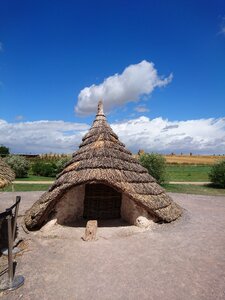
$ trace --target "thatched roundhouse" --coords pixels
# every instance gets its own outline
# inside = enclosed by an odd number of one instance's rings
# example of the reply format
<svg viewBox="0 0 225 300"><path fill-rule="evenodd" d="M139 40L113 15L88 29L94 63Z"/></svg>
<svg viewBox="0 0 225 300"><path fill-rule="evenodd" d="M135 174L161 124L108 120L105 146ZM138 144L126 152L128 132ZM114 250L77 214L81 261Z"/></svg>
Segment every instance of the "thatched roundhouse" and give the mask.
<svg viewBox="0 0 225 300"><path fill-rule="evenodd" d="M4 162L2 158L0 158L0 188L2 188L9 184L15 179L15 175L12 169Z"/></svg>
<svg viewBox="0 0 225 300"><path fill-rule="evenodd" d="M72 158L53 184L30 209L26 212L25 219L25 224L30 231L39 228L52 218L56 218L59 224L68 224L80 218L95 219L100 219L123 218L131 224L135 224L138 217L141 216L151 220L158 221L170 222L178 218L182 214L182 209L165 193L164 189L157 184L155 179L149 175L147 171L136 159L132 157L132 153L126 149L124 144L120 141L107 122L103 110L102 102L100 101L98 107L98 111L92 126L88 132L83 138L79 150L74 153Z"/></svg>

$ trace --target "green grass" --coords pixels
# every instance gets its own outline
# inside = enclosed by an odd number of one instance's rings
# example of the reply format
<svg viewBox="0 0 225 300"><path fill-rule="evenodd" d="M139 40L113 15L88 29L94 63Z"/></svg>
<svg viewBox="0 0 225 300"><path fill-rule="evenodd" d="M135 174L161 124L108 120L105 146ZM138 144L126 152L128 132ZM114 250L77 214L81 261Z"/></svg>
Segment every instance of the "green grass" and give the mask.
<svg viewBox="0 0 225 300"><path fill-rule="evenodd" d="M214 187L210 185L204 185L196 186L198 185L173 184L164 184L162 185L166 190L167 192L180 193L190 194L209 195L219 196L220 195L225 196L225 189L219 188Z"/></svg>
<svg viewBox="0 0 225 300"><path fill-rule="evenodd" d="M55 177L45 177L41 176L29 175L28 177L24 178L16 178L15 182L16 181L26 181L24 182L29 181L54 181L55 179Z"/></svg>
<svg viewBox="0 0 225 300"><path fill-rule="evenodd" d="M206 165L167 165L167 180L170 181L190 181L197 182L201 181L205 182L206 181L210 181L208 177L208 172L210 171L211 167L212 166Z"/></svg>
<svg viewBox="0 0 225 300"><path fill-rule="evenodd" d="M46 184L14 184L14 190L15 192L26 191L47 191L50 185ZM0 192L12 192L12 186L8 186L3 189L0 189Z"/></svg>

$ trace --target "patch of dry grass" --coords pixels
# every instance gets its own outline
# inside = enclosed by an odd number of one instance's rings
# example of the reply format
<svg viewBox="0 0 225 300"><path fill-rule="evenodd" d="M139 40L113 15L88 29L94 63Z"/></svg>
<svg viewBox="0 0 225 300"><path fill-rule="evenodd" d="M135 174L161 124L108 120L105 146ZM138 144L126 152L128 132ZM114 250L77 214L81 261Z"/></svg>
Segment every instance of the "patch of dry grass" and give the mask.
<svg viewBox="0 0 225 300"><path fill-rule="evenodd" d="M164 155L165 158L167 163L170 164L192 164L192 165L196 164L203 165L211 165L215 163L219 160L225 159L225 156L203 155L191 155L193 156L187 155Z"/></svg>

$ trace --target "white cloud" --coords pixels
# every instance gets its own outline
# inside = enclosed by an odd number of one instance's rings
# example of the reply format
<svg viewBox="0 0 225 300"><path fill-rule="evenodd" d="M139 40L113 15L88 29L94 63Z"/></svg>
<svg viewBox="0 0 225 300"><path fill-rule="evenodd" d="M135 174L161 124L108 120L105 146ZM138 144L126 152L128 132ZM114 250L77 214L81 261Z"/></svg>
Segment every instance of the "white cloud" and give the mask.
<svg viewBox="0 0 225 300"><path fill-rule="evenodd" d="M67 122L61 121L37 121L31 122L9 123L3 120L0 120L0 144L6 145L10 148L12 152L17 153L46 153L50 152L59 153L70 153L74 151L78 146L81 141L81 139L84 134L89 127L87 124Z"/></svg>
<svg viewBox="0 0 225 300"><path fill-rule="evenodd" d="M167 78L163 78L159 76L155 68L153 63L144 60L138 64L128 66L123 72L122 74L116 74L105 79L101 84L97 85L94 84L81 90L78 96L78 100L77 104L75 108L76 113L85 115L86 114L94 113L96 110L97 102L102 98L104 102L104 107L107 112L114 107L122 105L128 102L140 100L140 97L144 95L150 95L156 87L162 87L168 84L172 79L172 73Z"/></svg>
<svg viewBox="0 0 225 300"><path fill-rule="evenodd" d="M118 123L111 124L112 128L119 136L120 140L126 144L127 148L136 153L139 149L143 149L148 152L155 151L168 153L173 152L177 153L182 152L189 152L211 154L218 153L225 154L225 118L213 119L215 118L183 121L170 121L161 117L150 120L149 118L143 116L138 118ZM60 121L37 121L31 122L9 123L0 119L0 143L9 147L13 153L45 153L49 152L58 153L70 153L76 150L80 143L83 136L90 126L82 123L76 123Z"/></svg>
<svg viewBox="0 0 225 300"><path fill-rule="evenodd" d="M134 110L140 113L149 112L149 109L143 105L139 105L135 107Z"/></svg>
<svg viewBox="0 0 225 300"><path fill-rule="evenodd" d="M3 50L3 45L1 41L0 43L0 52L4 51Z"/></svg>
<svg viewBox="0 0 225 300"><path fill-rule="evenodd" d="M129 121L121 122L117 124L112 124L113 129L130 150L136 152L140 149L143 149L148 152L154 151L165 152L184 152L207 153L225 153L225 118L213 119L214 118L206 119L179 121L169 121L160 117L151 120L148 118L143 116Z"/></svg>

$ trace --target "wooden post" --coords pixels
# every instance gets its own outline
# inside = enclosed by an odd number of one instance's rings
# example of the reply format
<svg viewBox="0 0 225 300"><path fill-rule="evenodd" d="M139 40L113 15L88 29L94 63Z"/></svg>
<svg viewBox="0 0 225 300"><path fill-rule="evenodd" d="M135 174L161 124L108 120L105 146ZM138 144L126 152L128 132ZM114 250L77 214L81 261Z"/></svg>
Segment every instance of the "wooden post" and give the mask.
<svg viewBox="0 0 225 300"><path fill-rule="evenodd" d="M96 240L97 226L97 220L89 220L87 223L84 236L82 239L85 241L91 241Z"/></svg>

